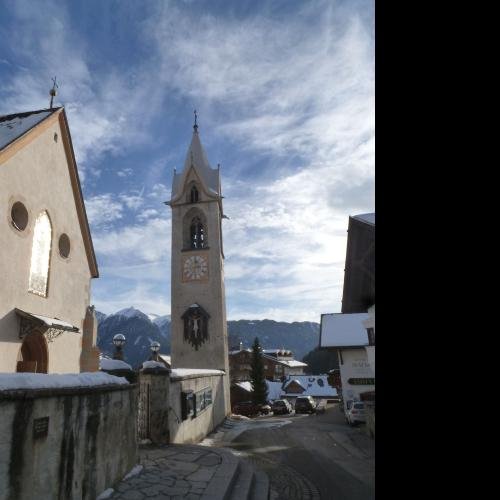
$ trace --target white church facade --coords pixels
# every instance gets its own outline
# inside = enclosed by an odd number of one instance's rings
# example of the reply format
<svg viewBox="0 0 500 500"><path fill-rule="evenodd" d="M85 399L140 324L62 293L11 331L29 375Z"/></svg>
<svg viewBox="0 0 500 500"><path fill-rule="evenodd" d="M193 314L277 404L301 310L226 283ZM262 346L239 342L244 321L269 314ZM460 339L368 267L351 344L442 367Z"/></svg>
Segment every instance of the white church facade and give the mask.
<svg viewBox="0 0 500 500"><path fill-rule="evenodd" d="M73 373L99 370L99 351L96 345L97 324L93 307L89 304L91 280L99 276L67 118L64 108L60 107L0 116L0 367L0 372Z"/></svg>

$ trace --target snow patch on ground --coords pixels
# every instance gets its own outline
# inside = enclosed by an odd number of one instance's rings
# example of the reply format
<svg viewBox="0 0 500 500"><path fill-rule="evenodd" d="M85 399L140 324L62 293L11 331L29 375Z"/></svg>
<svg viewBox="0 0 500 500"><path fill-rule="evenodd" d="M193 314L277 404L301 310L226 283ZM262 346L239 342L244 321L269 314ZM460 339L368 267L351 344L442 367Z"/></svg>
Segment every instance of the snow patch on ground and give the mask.
<svg viewBox="0 0 500 500"><path fill-rule="evenodd" d="M128 384L128 381L123 377L117 377L106 373L100 372L84 373L75 374L50 374L28 373L0 373L0 390L40 389L43 388L62 388L88 386L93 386L108 385L112 384L117 385Z"/></svg>
<svg viewBox="0 0 500 500"><path fill-rule="evenodd" d="M143 465L139 465L134 466L130 472L123 478L123 481L127 480L139 474L143 469Z"/></svg>
<svg viewBox="0 0 500 500"><path fill-rule="evenodd" d="M97 500L104 500L108 499L113 495L114 491L114 489L112 488L108 488L99 495L96 499Z"/></svg>

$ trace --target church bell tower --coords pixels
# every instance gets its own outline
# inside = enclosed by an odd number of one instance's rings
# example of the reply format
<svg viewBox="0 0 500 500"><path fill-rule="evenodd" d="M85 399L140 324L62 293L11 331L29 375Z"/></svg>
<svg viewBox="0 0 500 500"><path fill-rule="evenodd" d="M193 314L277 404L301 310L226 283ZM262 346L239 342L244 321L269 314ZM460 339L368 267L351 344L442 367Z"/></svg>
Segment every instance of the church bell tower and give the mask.
<svg viewBox="0 0 500 500"><path fill-rule="evenodd" d="M186 157L183 170L179 173L174 171L171 198L167 203L172 209L171 297L171 352L173 368L195 368L224 370L228 380L228 348L226 316L222 235L222 223L223 213L220 176L220 170L211 168L200 140L195 114L195 124L191 142Z"/></svg>

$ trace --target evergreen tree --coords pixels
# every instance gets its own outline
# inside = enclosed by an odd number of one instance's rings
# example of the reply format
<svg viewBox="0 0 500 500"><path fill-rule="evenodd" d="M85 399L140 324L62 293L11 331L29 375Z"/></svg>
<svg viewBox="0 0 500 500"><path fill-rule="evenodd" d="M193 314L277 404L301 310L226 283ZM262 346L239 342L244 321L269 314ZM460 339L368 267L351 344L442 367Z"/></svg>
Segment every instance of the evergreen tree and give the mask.
<svg viewBox="0 0 500 500"><path fill-rule="evenodd" d="M339 368L339 364L337 350L333 351L321 350L318 348L315 349L311 351L301 360L309 366L305 369L305 373L318 375L319 374L327 374L330 370Z"/></svg>
<svg viewBox="0 0 500 500"><path fill-rule="evenodd" d="M251 385L253 390L252 395L252 400L254 404L266 404L267 402L268 393L266 381L264 375L264 371L262 353L262 349L256 336L252 348L252 357L250 377L251 381Z"/></svg>

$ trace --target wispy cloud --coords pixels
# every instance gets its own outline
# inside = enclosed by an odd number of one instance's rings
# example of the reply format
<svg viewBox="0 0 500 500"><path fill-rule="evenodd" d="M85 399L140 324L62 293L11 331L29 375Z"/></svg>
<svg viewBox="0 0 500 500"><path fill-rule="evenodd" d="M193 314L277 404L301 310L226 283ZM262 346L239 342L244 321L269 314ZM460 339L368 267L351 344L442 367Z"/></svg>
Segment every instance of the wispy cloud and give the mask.
<svg viewBox="0 0 500 500"><path fill-rule="evenodd" d="M170 198L171 167L183 165L177 150L161 150L159 137L178 137L176 122L187 108L197 107L203 119L202 138L213 163L221 160L224 209L230 219L223 222L228 315L232 319L243 317L318 321L320 313L340 311L348 215L374 210L374 50L372 1L333 2L325 0L286 3L279 15L265 3L242 15L212 13L208 3L204 11L197 3L150 2L129 30L142 56L124 64L114 60L97 60L98 49L79 27L79 20L71 16L70 7L53 2L35 3L20 0L7 5L17 24L8 30L16 65L6 73L0 93L0 113L46 107L51 77L57 74L61 87L57 103L65 103L80 170L88 190L86 204L102 276L93 286L94 300L106 313L132 304L149 312L168 313L170 297L170 209L160 204ZM140 153L127 163L127 152ZM170 109L180 116L168 117Z"/></svg>
<svg viewBox="0 0 500 500"><path fill-rule="evenodd" d="M51 1L36 3L20 0L9 4L12 13L16 20L16 26L9 31L11 47L16 57L30 69L13 72L2 83L3 97L0 101L0 113L41 109L49 106L48 90L51 84L50 78L56 75L59 83L59 93L53 105L65 105L82 181L86 181L87 173L98 177L104 167L96 168L96 164L102 157L104 153L121 154L128 148L150 139L144 131L144 126L152 116L143 113L140 123L132 119L142 112L145 101L155 109L163 99L164 90L153 85L147 86L133 76L142 68L128 69L108 64L105 73L93 67L93 55L89 48L89 42L74 28L78 20L70 17L67 5Z"/></svg>
<svg viewBox="0 0 500 500"><path fill-rule="evenodd" d="M356 12L329 2L309 2L302 5L300 14L284 19L272 19L258 13L243 20L203 15L197 20L197 30L192 30L193 19L170 8L150 22L148 28L158 44L160 75L180 92L200 103L209 121L221 123L211 135L222 134L244 155L266 154L271 168L256 182L241 166L224 171L225 212L232 218L224 223L228 306L230 318L247 310L259 318L271 314L275 317L319 320L320 312L340 310L348 215L373 210L374 142L374 48L372 27ZM269 309L269 300L273 300L277 308ZM320 9L323 16L315 16Z"/></svg>
<svg viewBox="0 0 500 500"><path fill-rule="evenodd" d="M92 227L97 227L104 224L113 222L123 217L123 205L115 200L113 194L108 193L106 194L98 195L88 198L85 203L88 219Z"/></svg>

